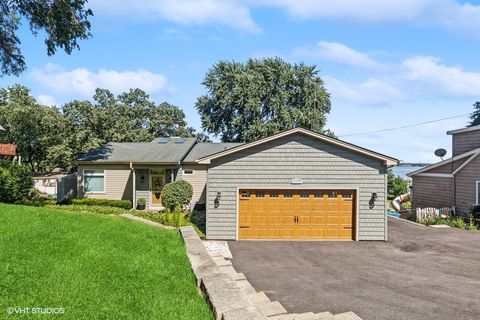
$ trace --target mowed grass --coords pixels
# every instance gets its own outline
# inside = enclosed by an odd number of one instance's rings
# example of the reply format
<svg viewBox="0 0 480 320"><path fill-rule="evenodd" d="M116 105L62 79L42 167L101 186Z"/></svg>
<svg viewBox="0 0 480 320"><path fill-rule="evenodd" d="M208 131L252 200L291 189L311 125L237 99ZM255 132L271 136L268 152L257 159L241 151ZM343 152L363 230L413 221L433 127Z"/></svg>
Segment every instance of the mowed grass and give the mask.
<svg viewBox="0 0 480 320"><path fill-rule="evenodd" d="M121 218L94 214L64 212L60 210L0 204L0 319L50 319L55 318L76 319L213 319L211 312L203 297L198 293L182 240L176 232L155 228ZM8 307L64 308L64 315L8 314Z"/></svg>

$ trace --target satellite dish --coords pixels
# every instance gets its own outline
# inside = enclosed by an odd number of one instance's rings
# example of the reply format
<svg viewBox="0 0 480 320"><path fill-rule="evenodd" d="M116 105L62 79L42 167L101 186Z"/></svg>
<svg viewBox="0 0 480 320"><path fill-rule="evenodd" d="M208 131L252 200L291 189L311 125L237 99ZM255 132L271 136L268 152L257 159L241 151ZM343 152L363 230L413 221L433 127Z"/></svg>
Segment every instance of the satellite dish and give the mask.
<svg viewBox="0 0 480 320"><path fill-rule="evenodd" d="M440 149L435 150L434 154L438 157L442 159L443 161L443 157L447 154L447 152L445 149L441 148L438 148Z"/></svg>

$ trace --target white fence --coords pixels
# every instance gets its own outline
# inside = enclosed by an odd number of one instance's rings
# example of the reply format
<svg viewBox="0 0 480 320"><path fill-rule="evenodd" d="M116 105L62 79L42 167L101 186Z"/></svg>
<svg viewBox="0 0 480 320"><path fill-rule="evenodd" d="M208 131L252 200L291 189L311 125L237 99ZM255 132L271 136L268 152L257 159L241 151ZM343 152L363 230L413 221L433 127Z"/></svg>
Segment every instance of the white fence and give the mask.
<svg viewBox="0 0 480 320"><path fill-rule="evenodd" d="M420 221L425 220L437 218L439 217L444 218L450 217L453 213L451 208L446 207L444 208L417 208L416 211L416 221Z"/></svg>

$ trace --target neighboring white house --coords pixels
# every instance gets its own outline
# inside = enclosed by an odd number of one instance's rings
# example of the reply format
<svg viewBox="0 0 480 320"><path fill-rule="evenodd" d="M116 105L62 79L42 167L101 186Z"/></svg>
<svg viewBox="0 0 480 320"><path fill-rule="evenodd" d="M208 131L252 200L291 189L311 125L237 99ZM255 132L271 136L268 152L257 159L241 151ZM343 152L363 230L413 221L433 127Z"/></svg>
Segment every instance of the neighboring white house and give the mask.
<svg viewBox="0 0 480 320"><path fill-rule="evenodd" d="M76 177L76 173L70 174L64 172L56 171L58 172L46 173L35 173L32 175L34 182L34 188L38 190L42 195L51 199L56 199L57 201L61 201L68 198L76 197L76 184L77 186Z"/></svg>

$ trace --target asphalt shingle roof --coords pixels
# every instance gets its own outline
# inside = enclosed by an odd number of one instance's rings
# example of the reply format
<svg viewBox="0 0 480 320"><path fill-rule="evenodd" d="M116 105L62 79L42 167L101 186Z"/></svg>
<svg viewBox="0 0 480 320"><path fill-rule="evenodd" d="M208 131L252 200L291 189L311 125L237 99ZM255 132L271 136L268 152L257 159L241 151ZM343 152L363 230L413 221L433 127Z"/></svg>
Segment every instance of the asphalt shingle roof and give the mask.
<svg viewBox="0 0 480 320"><path fill-rule="evenodd" d="M244 143L212 143L207 142L203 143L197 143L193 148L188 154L184 160L184 162L193 162L203 157L211 155L215 153L223 151L243 144Z"/></svg>
<svg viewBox="0 0 480 320"><path fill-rule="evenodd" d="M161 139L167 139L165 138L157 138L151 142L141 143L117 143L111 142L87 153L84 155L77 158L77 161L112 162L154 162L175 163L181 161L196 142L196 138L170 138L167 143L160 143Z"/></svg>

